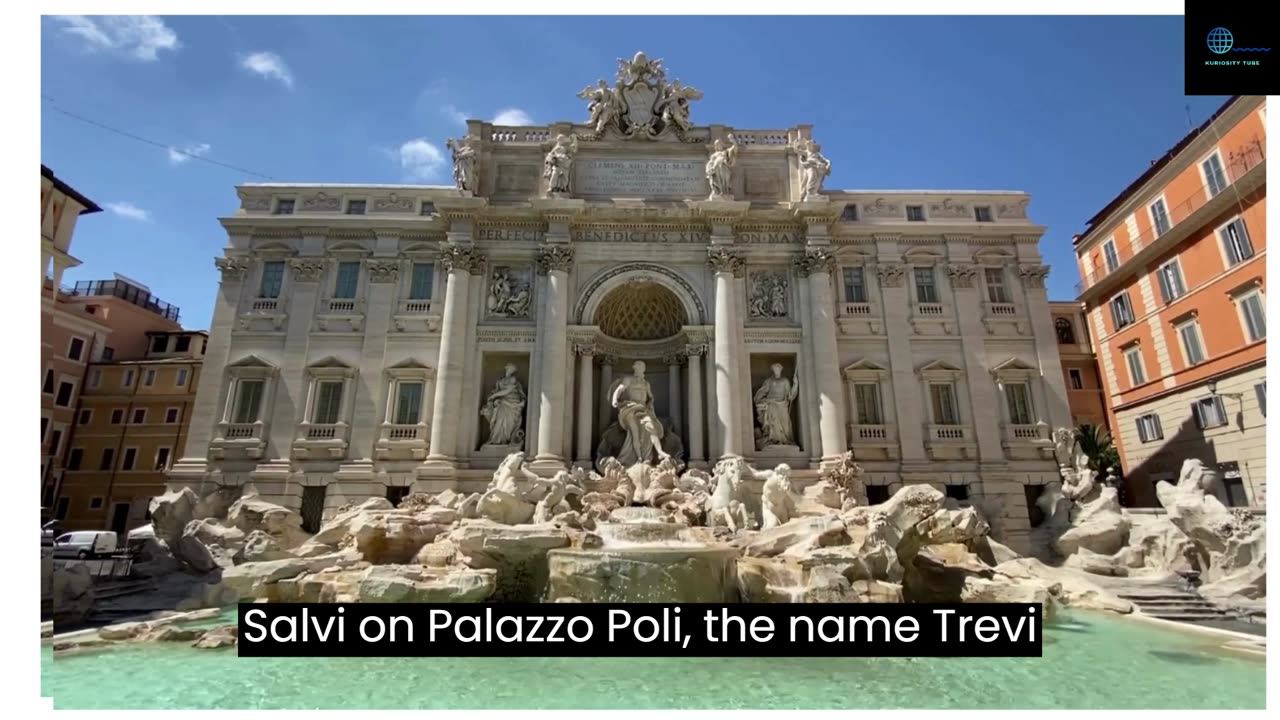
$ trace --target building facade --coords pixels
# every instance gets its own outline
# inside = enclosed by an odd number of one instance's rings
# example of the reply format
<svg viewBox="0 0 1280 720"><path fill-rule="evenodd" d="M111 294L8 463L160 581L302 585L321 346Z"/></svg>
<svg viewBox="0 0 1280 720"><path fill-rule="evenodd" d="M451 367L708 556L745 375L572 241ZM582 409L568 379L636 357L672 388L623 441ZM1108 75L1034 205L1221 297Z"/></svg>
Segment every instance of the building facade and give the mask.
<svg viewBox="0 0 1280 720"><path fill-rule="evenodd" d="M1027 219L1028 195L1015 192L825 190L830 166L806 125L777 130L745 130L689 123L689 104L702 94L667 82L661 65L639 56L622 62L617 86L591 95L589 123L507 128L471 120L466 138L453 142L455 186L253 184L239 187L240 209L221 221L229 236L214 315L187 448L169 476L173 487L253 483L265 497L300 510L308 527L348 501L447 488L482 489L505 456L522 450L540 474L659 447L703 468L726 456L744 457L759 468L787 462L801 482L850 448L865 469L869 499L876 503L904 484L931 483L987 509L1011 546L1026 542L1029 488L1057 479L1049 429L1072 422L1037 244L1044 229Z"/></svg>
<svg viewBox="0 0 1280 720"><path fill-rule="evenodd" d="M63 471L63 479L56 502L56 514L66 529L107 529L121 533L147 523L150 499L165 492L166 474L185 444L208 335L203 331L154 331L145 334L149 347L139 358L90 363Z"/></svg>
<svg viewBox="0 0 1280 720"><path fill-rule="evenodd" d="M1105 400L1105 392L1088 329L1087 318L1080 303L1073 301L1052 301L1049 306L1063 371L1067 397L1073 426L1092 425L1109 429L1109 420Z"/></svg>
<svg viewBox="0 0 1280 720"><path fill-rule="evenodd" d="M1195 457L1218 469L1221 499L1232 506L1265 506L1266 328L1265 324L1266 172L1265 97L1241 96L1232 98L1203 125L1185 137L1090 221L1087 231L1076 239L1075 248L1083 281L1080 294L1105 381L1108 410L1133 504L1155 505L1154 483L1175 479L1183 459Z"/></svg>

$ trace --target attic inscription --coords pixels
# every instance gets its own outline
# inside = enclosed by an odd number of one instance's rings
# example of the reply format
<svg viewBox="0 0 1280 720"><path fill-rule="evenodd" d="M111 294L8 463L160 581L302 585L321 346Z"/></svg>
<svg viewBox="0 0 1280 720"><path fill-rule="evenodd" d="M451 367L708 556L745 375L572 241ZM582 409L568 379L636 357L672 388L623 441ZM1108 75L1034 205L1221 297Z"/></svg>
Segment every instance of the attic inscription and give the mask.
<svg viewBox="0 0 1280 720"><path fill-rule="evenodd" d="M705 162L695 161L646 159L616 159L597 158L578 160L576 186L580 194L616 197L668 197L677 198L698 197L706 194Z"/></svg>

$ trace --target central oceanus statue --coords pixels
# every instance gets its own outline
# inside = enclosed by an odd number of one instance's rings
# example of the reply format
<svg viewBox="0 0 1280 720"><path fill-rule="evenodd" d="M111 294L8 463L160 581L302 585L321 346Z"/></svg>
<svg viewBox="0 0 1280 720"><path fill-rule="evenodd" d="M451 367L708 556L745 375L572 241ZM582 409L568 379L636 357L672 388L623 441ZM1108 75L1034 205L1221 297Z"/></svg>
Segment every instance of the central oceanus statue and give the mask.
<svg viewBox="0 0 1280 720"><path fill-rule="evenodd" d="M668 458L682 459L683 447L678 435L667 431L672 425L669 419L659 418L654 407L654 398L651 387L645 376L645 363L637 360L633 365L633 372L615 381L609 390L610 405L617 410L616 420L603 431L596 453L597 458L614 457L626 467L637 463L652 464Z"/></svg>

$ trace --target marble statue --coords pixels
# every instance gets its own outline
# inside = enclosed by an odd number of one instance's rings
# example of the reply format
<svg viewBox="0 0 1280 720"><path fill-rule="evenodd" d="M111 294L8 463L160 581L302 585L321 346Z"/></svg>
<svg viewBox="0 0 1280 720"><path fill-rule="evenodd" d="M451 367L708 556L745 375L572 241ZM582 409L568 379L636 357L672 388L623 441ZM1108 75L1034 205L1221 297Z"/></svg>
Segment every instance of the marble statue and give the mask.
<svg viewBox="0 0 1280 720"><path fill-rule="evenodd" d="M517 368L512 364L507 364L504 369L504 375L496 382L481 411L481 415L488 422L490 430L486 446L517 446L522 444L524 439L524 431L523 427L526 396L523 386L515 376Z"/></svg>
<svg viewBox="0 0 1280 720"><path fill-rule="evenodd" d="M689 116L690 111L689 102L703 98L702 93L694 88L682 85L681 81L677 79L672 83L659 103L661 117L665 124L678 128L682 131L688 131L691 127Z"/></svg>
<svg viewBox="0 0 1280 720"><path fill-rule="evenodd" d="M821 191L826 178L831 173L831 163L820 152L821 146L811 139L801 139L796 142L795 147L800 157L802 199L807 201L822 199Z"/></svg>
<svg viewBox="0 0 1280 720"><path fill-rule="evenodd" d="M540 491L544 492L543 496L537 500L532 520L535 524L550 522L552 518L564 512L568 512L571 508L566 499L570 494L579 495L583 494L582 488L574 482L571 474L565 470L560 470L549 480L540 480L538 484Z"/></svg>
<svg viewBox="0 0 1280 720"><path fill-rule="evenodd" d="M537 475L525 467L525 457L523 452L516 452L508 455L493 474L490 484L478 500L476 511L479 517L503 524L519 524L528 522L532 519L537 505L529 499L531 493L541 482Z"/></svg>
<svg viewBox="0 0 1280 720"><path fill-rule="evenodd" d="M787 280L785 274L773 272L764 272L752 274L751 296L748 305L750 316L754 318L782 318L787 316Z"/></svg>
<svg viewBox="0 0 1280 720"><path fill-rule="evenodd" d="M588 109L589 115L588 125L592 127L596 133L603 133L606 128L615 123L620 118L622 101L616 89L610 88L604 79L600 79L596 87L589 86L579 93L578 97L589 101Z"/></svg>
<svg viewBox="0 0 1280 720"><path fill-rule="evenodd" d="M774 445L792 446L796 445L791 416L791 406L798 394L798 378L789 379L782 377L783 366L779 363L774 363L771 367L772 375L763 382L754 395L757 418L759 425L756 443L758 451Z"/></svg>
<svg viewBox="0 0 1280 720"><path fill-rule="evenodd" d="M1073 430L1069 428L1061 427L1054 430L1052 435L1055 457L1060 467L1070 467L1076 444L1075 434Z"/></svg>
<svg viewBox="0 0 1280 720"><path fill-rule="evenodd" d="M745 471L750 472L742 458L726 458L716 464L713 475L714 489L706 501L706 524L711 527L727 527L733 531L754 529L754 521L746 507L740 500Z"/></svg>
<svg viewBox="0 0 1280 720"><path fill-rule="evenodd" d="M790 478L791 468L785 464L780 464L770 471L756 472L757 477L764 476L765 480L761 495L762 518L761 530L767 530L785 524L798 515L793 490Z"/></svg>
<svg viewBox="0 0 1280 720"><path fill-rule="evenodd" d="M735 164L739 147L733 135L729 133L727 145L724 141L718 139L714 142L712 151L706 164L705 171L711 190L709 200L732 200L732 169Z"/></svg>
<svg viewBox="0 0 1280 720"><path fill-rule="evenodd" d="M473 136L469 136L459 139L449 139L446 146L452 151L453 173L454 182L458 189L465 192L474 194L478 189L477 162L477 149L478 139Z"/></svg>
<svg viewBox="0 0 1280 720"><path fill-rule="evenodd" d="M495 268L491 279L487 307L490 315L498 317L523 318L529 317L530 299L530 284L518 278L507 268Z"/></svg>
<svg viewBox="0 0 1280 720"><path fill-rule="evenodd" d="M660 460L668 458L670 454L663 448L662 441L664 429L654 410L654 400L650 383L644 378L645 364L642 360L633 363L633 373L618 380L610 393L611 406L618 410L618 421L626 434L626 441L617 459L625 465L650 462L655 455Z"/></svg>
<svg viewBox="0 0 1280 720"><path fill-rule="evenodd" d="M549 152L545 156L543 177L548 181L547 196L568 195L571 191L572 167L578 149L577 138L564 134L560 134Z"/></svg>

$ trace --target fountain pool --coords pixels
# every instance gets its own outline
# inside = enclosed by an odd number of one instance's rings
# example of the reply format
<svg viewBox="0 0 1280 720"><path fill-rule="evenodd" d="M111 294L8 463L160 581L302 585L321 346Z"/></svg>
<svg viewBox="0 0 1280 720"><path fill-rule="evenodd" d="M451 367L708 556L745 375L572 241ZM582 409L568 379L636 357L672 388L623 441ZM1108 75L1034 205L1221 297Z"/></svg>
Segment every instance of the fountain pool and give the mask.
<svg viewBox="0 0 1280 720"><path fill-rule="evenodd" d="M1239 709L1265 708L1265 663L1219 651L1220 639L1159 629L1139 622L1076 612L1046 627L1042 659L821 658L805 659L752 658L318 658L254 659L237 657L235 650L197 650L178 643L139 644L97 653L53 658L49 644L42 648L42 694L53 697L56 709L528 709L657 708L730 709L961 708L1060 709L1142 708Z"/></svg>

